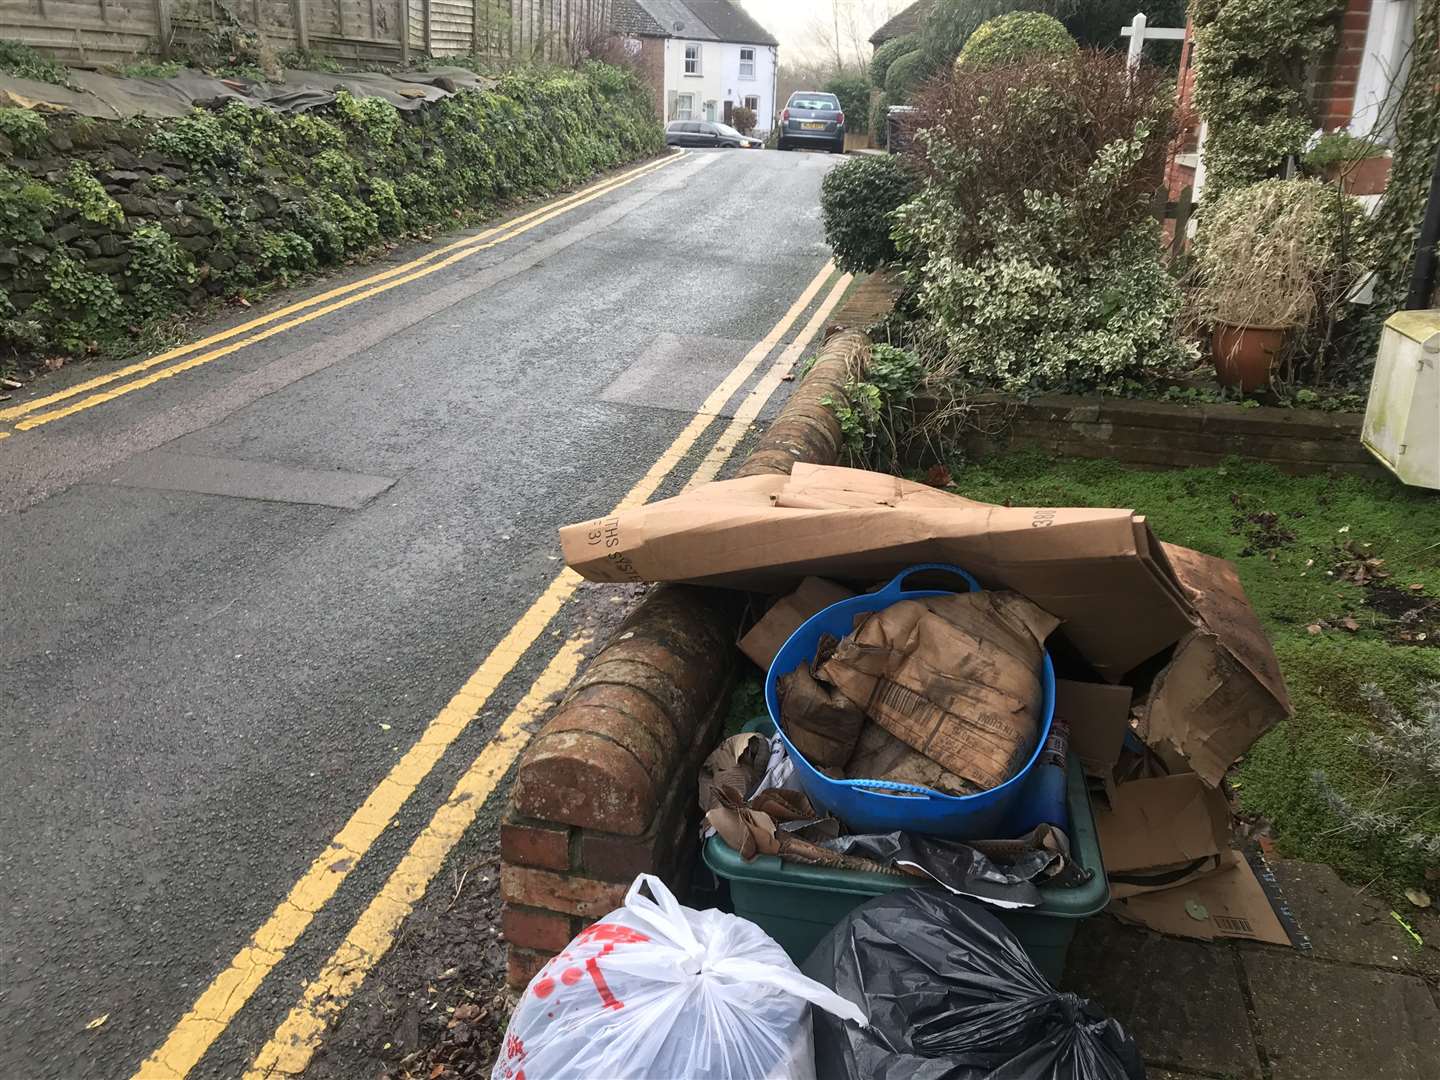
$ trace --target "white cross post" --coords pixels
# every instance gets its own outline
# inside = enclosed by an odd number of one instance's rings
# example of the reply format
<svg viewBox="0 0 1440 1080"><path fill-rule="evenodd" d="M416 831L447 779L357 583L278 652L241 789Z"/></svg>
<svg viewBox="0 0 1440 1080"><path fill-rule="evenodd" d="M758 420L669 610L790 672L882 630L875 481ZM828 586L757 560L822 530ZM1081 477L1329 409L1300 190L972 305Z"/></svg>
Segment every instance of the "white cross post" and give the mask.
<svg viewBox="0 0 1440 1080"><path fill-rule="evenodd" d="M1130 38L1127 57L1129 68L1133 71L1140 63L1144 42L1151 40L1185 40L1185 28L1147 28L1146 16L1142 13L1137 13L1129 26L1121 28L1121 36Z"/></svg>

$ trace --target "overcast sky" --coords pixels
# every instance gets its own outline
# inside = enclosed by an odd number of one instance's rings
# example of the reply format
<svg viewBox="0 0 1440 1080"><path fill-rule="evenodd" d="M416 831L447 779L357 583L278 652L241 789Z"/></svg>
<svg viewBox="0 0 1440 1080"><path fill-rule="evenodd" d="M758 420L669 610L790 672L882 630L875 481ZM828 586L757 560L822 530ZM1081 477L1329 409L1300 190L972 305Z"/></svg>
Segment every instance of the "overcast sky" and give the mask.
<svg viewBox="0 0 1440 1080"><path fill-rule="evenodd" d="M833 23L832 0L741 0L742 6L780 41L782 59L787 52L809 54L824 50L825 45L817 45L815 27L821 23ZM893 13L905 7L909 0L839 0L843 14L850 16L845 22L853 25L862 42Z"/></svg>

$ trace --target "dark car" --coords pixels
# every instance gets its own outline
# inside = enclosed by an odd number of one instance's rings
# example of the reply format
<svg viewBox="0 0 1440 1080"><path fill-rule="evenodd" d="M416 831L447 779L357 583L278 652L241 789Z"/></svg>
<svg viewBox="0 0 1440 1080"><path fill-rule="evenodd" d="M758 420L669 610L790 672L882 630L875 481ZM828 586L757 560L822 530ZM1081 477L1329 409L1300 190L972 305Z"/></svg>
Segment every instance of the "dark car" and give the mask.
<svg viewBox="0 0 1440 1080"><path fill-rule="evenodd" d="M790 97L782 113L778 144L780 150L789 150L807 146L843 153L845 137L845 117L837 97L827 93L796 90Z"/></svg>
<svg viewBox="0 0 1440 1080"><path fill-rule="evenodd" d="M722 123L703 121L672 121L666 126L666 145L693 147L761 148L763 141L745 135L734 128Z"/></svg>

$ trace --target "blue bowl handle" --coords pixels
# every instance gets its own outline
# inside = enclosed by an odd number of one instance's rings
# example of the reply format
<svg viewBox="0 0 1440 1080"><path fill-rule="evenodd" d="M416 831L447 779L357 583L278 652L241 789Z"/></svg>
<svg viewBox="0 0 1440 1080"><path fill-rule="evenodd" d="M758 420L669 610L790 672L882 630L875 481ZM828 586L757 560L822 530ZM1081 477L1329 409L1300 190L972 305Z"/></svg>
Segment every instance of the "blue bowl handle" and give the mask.
<svg viewBox="0 0 1440 1080"><path fill-rule="evenodd" d="M881 789L885 791L899 791L930 798L942 794L926 787L907 783L868 779L849 779L832 782L849 787L868 790L873 789Z"/></svg>
<svg viewBox="0 0 1440 1080"><path fill-rule="evenodd" d="M914 565L900 572L875 595L885 597L902 597L905 591L902 583L911 575L925 571L942 571L959 577L966 582L971 592L982 591L979 583L970 573L952 564L928 563Z"/></svg>

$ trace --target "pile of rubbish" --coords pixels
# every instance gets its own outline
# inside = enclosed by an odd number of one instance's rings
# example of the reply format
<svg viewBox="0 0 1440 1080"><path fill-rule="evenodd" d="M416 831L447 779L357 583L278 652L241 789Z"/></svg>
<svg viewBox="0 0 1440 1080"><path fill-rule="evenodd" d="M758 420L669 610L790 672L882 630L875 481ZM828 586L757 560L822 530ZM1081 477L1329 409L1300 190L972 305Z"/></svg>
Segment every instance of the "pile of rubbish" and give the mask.
<svg viewBox="0 0 1440 1080"><path fill-rule="evenodd" d="M838 925L808 959L804 973L755 923L719 911L684 908L658 878L641 874L632 885L622 907L583 931L530 981L513 1014L491 1080L625 1078L708 1080L860 1080L887 1077L1031 1080L1142 1080L1145 1071L1133 1039L1086 1000L1053 991L1006 928L984 910L942 892L908 890L864 904Z"/></svg>
<svg viewBox="0 0 1440 1080"><path fill-rule="evenodd" d="M1145 1073L1131 1037L1087 1002L1053 989L1069 938L1053 926L1102 909L1173 935L1291 940L1249 861L1231 847L1230 810L1221 786L1227 768L1291 708L1275 656L1230 564L1156 539L1143 516L1125 509L999 507L864 470L797 465L791 475L736 478L560 531L566 562L597 582L688 582L754 593L758 613L738 647L766 673L767 719L724 741L703 765L698 791L710 850L722 840L732 869L776 855L763 874L729 876L735 915L681 909L657 882L637 880L624 909L584 932L530 984L495 1075L727 1076L1137 1078ZM1080 910L1053 897L1090 889L1095 906ZM828 911L805 927L806 904Z"/></svg>
<svg viewBox="0 0 1440 1080"><path fill-rule="evenodd" d="M771 713L798 780L776 793L758 785L720 815L726 832L749 850L809 862L833 857L836 841L802 822L835 809L842 834L916 832L976 844L1012 842L1047 819L1035 809L1036 771L1048 754L1078 758L1089 782L1116 914L1174 933L1289 941L1245 858L1231 850L1228 805L1220 786L1226 770L1291 708L1277 659L1230 563L1157 539L1143 516L1126 509L1009 507L983 503L892 476L861 470L797 464L792 473L722 481L560 532L565 559L581 575L596 581L680 581L746 590L774 598L739 645L769 676ZM877 801L842 785L862 781L885 795L930 792L906 812L890 797L893 829L862 819ZM964 569L979 589L931 568L923 577L910 570L937 564ZM924 817L937 801L963 820L951 827ZM970 813L963 804L1010 801L1003 815ZM826 611L843 613L820 634L808 621ZM747 844L725 818L745 809ZM782 837L768 844L762 835L772 823ZM1046 705L1048 673L1053 671L1053 701ZM797 841L828 845L825 856Z"/></svg>

